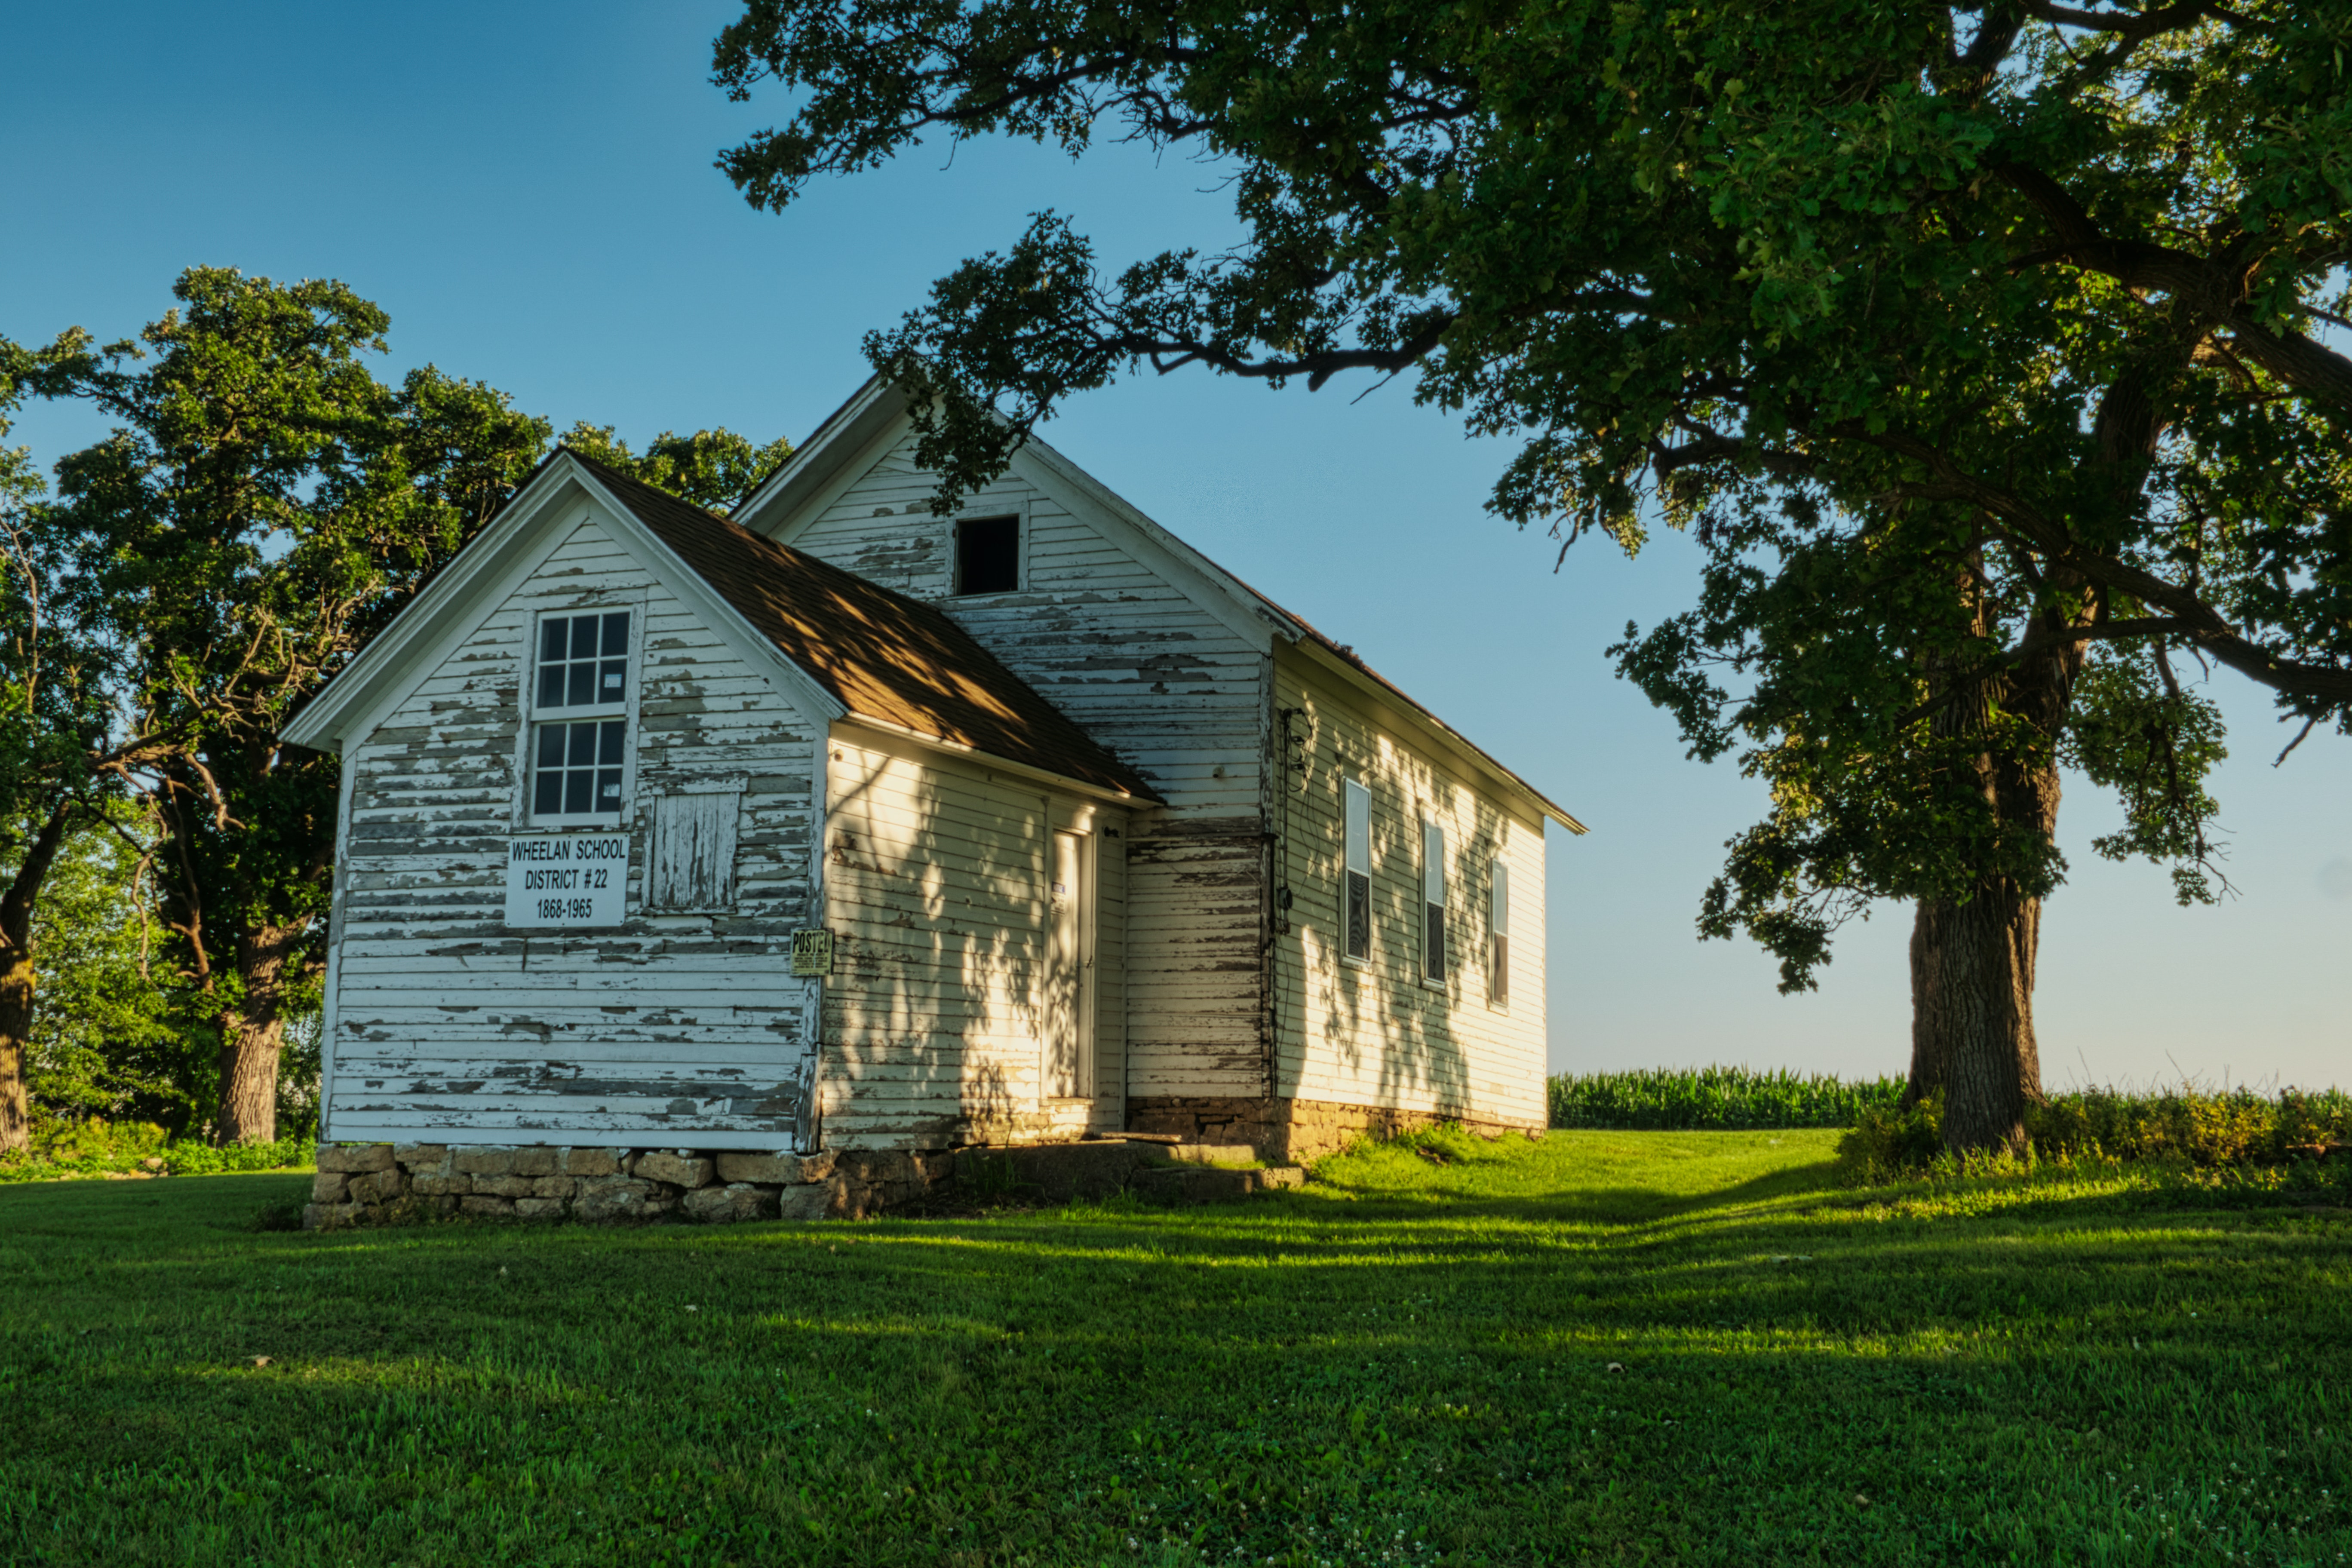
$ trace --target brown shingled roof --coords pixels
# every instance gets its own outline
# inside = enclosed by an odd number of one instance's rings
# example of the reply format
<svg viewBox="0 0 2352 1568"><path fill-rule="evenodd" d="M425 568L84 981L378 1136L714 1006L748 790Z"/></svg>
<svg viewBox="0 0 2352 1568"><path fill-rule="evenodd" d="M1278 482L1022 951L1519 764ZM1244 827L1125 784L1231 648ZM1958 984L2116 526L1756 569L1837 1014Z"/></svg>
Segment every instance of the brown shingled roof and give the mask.
<svg viewBox="0 0 2352 1568"><path fill-rule="evenodd" d="M1150 801L1159 800L1149 785L939 610L741 528L578 452L569 454L782 651L853 714L1059 775Z"/></svg>

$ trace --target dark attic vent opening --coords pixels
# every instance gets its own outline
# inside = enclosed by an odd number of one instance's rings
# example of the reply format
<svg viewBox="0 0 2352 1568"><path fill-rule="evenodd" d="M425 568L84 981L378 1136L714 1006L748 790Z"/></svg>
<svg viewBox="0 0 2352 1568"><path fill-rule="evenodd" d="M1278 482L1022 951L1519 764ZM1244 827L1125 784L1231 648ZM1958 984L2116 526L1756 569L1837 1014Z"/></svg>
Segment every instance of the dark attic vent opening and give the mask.
<svg viewBox="0 0 2352 1568"><path fill-rule="evenodd" d="M961 520L956 530L955 593L965 595L1017 591L1019 584L1019 518L1015 516Z"/></svg>

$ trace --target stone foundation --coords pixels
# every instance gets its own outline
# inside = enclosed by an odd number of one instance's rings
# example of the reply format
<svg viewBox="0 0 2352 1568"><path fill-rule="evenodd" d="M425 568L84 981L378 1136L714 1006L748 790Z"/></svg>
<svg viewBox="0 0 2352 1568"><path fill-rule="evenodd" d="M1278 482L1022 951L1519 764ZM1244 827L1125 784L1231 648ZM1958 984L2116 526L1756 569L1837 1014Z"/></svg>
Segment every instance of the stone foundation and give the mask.
<svg viewBox="0 0 2352 1568"><path fill-rule="evenodd" d="M1265 1160L1280 1163L1307 1163L1335 1152L1362 1136L1381 1139L1438 1124L1456 1125L1490 1140L1512 1133L1539 1140L1546 1129L1543 1123L1290 1099L1168 1097L1129 1100L1128 1126L1134 1132L1174 1137L1186 1143L1251 1146Z"/></svg>
<svg viewBox="0 0 2352 1568"><path fill-rule="evenodd" d="M912 1205L952 1184L971 1198L1051 1204L1130 1191L1150 1201L1178 1204L1224 1201L1301 1184L1302 1170L1242 1168L1255 1151L1231 1144L1172 1148L1161 1142L1114 1138L930 1152L835 1151L814 1155L604 1148L420 1144L322 1145L304 1226L323 1229L455 1216L524 1221L625 1222L669 1218L712 1223L769 1219L856 1219Z"/></svg>
<svg viewBox="0 0 2352 1568"><path fill-rule="evenodd" d="M672 1216L708 1222L785 1218L858 1218L919 1199L950 1173L955 1157L946 1152L845 1150L809 1156L739 1152L695 1152L605 1148L379 1143L320 1147L311 1204L303 1212L303 1225L311 1229L458 1215L516 1220L613 1222Z"/></svg>

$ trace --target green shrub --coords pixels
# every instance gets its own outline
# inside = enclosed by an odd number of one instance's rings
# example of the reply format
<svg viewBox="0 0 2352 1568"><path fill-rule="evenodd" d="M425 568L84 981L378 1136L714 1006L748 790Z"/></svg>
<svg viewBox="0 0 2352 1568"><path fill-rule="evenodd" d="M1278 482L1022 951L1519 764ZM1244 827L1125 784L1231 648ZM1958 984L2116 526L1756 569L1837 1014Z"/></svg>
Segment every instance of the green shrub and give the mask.
<svg viewBox="0 0 2352 1568"><path fill-rule="evenodd" d="M1853 1127L1873 1110L1891 1110L1900 1099L1905 1080L1891 1079L1849 1082L1828 1075L1802 1075L1784 1070L1760 1071L1742 1067L1712 1067L1688 1069L1654 1069L1553 1077L1548 1080L1549 1121L1552 1127L1632 1130L1729 1130Z"/></svg>
<svg viewBox="0 0 2352 1568"><path fill-rule="evenodd" d="M2029 1147L2025 1163L2152 1162L2200 1171L2273 1169L2308 1163L2329 1144L2352 1142L2352 1093L2288 1089L2273 1097L2242 1089L2214 1093L2186 1086L2177 1090L2137 1094L2108 1087L2063 1093L2028 1108L2025 1121ZM1839 1143L1840 1157L1858 1173L1873 1181L1946 1170L1937 1100L1906 1110L1873 1110ZM2352 1162L2338 1154L2330 1163L2352 1173Z"/></svg>
<svg viewBox="0 0 2352 1568"><path fill-rule="evenodd" d="M2174 1159L2201 1167L2280 1163L2313 1146L2352 1141L2352 1096L2341 1090L2312 1092L2289 1088L2272 1097L2242 1089L2210 1094L2187 1086L2178 1090L2136 1096L2109 1088L2063 1094L2028 1110L2027 1131L2036 1148L2049 1154L2095 1153L2123 1160Z"/></svg>
<svg viewBox="0 0 2352 1568"><path fill-rule="evenodd" d="M1882 1181L1928 1171L1943 1154L1940 1096L1933 1095L1911 1106L1874 1106L1865 1110L1855 1126L1841 1139L1836 1148L1841 1160L1866 1180Z"/></svg>
<svg viewBox="0 0 2352 1568"><path fill-rule="evenodd" d="M37 1129L35 1143L26 1152L0 1156L0 1182L21 1182L134 1173L194 1175L303 1167L314 1163L315 1142L306 1138L286 1138L273 1143L247 1143L218 1147L193 1141L172 1142L163 1128L149 1122L88 1121L47 1122Z"/></svg>

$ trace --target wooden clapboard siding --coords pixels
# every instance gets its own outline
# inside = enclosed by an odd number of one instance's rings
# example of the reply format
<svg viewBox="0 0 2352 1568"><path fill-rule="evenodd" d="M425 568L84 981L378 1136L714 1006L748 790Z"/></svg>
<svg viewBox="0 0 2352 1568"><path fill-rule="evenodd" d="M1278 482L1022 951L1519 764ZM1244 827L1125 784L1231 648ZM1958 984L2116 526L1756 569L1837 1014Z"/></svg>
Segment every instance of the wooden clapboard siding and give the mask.
<svg viewBox="0 0 2352 1568"><path fill-rule="evenodd" d="M966 500L962 517L1019 512L1024 519L1024 591L967 599L951 595L953 521L929 512L937 478L916 464L911 436L902 438L821 510L782 535L792 546L942 608L1003 662L1145 777L1168 805L1136 822L1125 865L1129 944L1124 979L1129 1095L1251 1096L1267 1092L1265 1009L1265 858L1262 775L1268 689L1265 646L1235 632L1044 488L1014 472Z"/></svg>
<svg viewBox="0 0 2352 1568"><path fill-rule="evenodd" d="M329 1134L342 1140L430 1131L454 1139L562 1142L592 1138L695 1145L788 1143L795 1129L810 1039L806 985L789 977L790 931L806 922L811 865L813 770L822 730L637 563L593 517L557 527L560 541L517 590L491 609L373 731L345 748L352 791L340 908ZM534 613L599 605L634 609L639 617L636 710L630 761L633 851L625 926L610 933L541 935L508 931L502 921L506 847L520 820L522 685ZM732 910L645 917L641 900L647 807L673 788L741 784Z"/></svg>
<svg viewBox="0 0 2352 1568"><path fill-rule="evenodd" d="M1276 939L1274 1016L1278 1092L1289 1098L1539 1123L1545 1115L1544 831L1542 817L1401 737L1411 731L1305 659L1277 655L1276 702L1304 710L1306 770L1293 775L1283 862L1293 894L1290 932ZM1370 790L1373 932L1368 965L1343 963L1341 778L1361 781ZM1448 921L1453 959L1442 990L1421 984L1421 824L1427 818L1444 827L1448 861ZM1499 857L1510 868L1511 983L1508 1006L1490 1005L1486 968L1488 862Z"/></svg>
<svg viewBox="0 0 2352 1568"><path fill-rule="evenodd" d="M820 1106L828 1145L926 1145L1121 1124L1124 884L1118 856L1126 814L1057 794L1049 786L847 724L835 726L830 743L824 884L827 924L836 934L835 974L826 982ZM1090 1105L1049 1102L1044 1098L1042 1009L1046 957L1049 836L1058 826L1089 833L1097 847L1095 967L1097 1077Z"/></svg>
<svg viewBox="0 0 2352 1568"><path fill-rule="evenodd" d="M1122 1130L1126 1127L1125 1100L1129 1092L1129 982L1130 901L1128 868L1128 833L1133 828L1133 816L1098 811L1095 846L1094 1022L1096 1039L1093 1124L1106 1131Z"/></svg>

